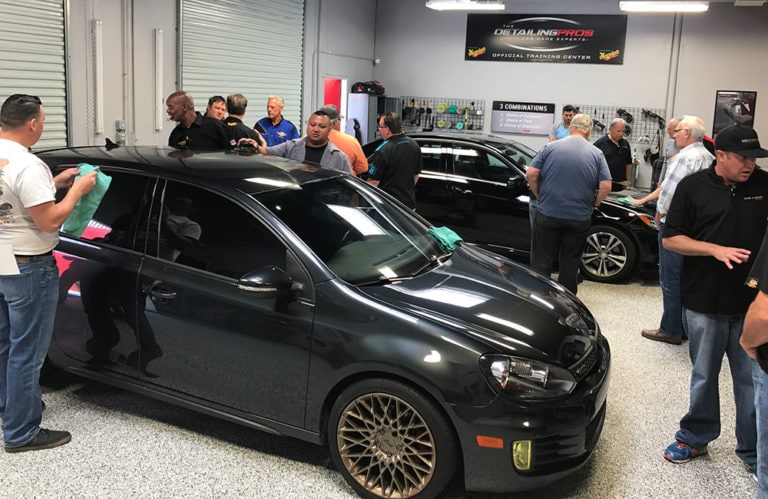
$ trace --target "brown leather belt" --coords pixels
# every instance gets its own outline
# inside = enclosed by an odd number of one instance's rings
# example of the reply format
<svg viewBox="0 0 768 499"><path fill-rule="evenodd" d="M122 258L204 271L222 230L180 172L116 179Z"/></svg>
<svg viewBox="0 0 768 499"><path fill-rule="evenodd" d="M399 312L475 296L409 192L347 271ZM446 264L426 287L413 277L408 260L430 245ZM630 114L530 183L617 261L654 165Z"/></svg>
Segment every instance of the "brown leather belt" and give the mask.
<svg viewBox="0 0 768 499"><path fill-rule="evenodd" d="M46 257L53 255L52 251L50 251L45 253L36 255L14 255L15 259L17 263L26 263Z"/></svg>

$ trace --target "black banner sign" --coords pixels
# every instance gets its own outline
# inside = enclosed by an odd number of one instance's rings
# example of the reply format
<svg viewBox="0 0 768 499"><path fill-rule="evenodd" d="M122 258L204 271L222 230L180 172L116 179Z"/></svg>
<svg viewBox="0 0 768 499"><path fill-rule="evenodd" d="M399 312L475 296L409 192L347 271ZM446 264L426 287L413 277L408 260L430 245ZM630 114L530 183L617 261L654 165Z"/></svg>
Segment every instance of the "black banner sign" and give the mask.
<svg viewBox="0 0 768 499"><path fill-rule="evenodd" d="M622 65L623 61L627 21L627 15L521 15L499 14L468 14L467 21L465 60L519 62L570 63Z"/></svg>
<svg viewBox="0 0 768 499"><path fill-rule="evenodd" d="M492 109L491 132L504 132L515 133L548 135L550 129L554 122L555 110L555 103L535 103L500 101L493 101Z"/></svg>

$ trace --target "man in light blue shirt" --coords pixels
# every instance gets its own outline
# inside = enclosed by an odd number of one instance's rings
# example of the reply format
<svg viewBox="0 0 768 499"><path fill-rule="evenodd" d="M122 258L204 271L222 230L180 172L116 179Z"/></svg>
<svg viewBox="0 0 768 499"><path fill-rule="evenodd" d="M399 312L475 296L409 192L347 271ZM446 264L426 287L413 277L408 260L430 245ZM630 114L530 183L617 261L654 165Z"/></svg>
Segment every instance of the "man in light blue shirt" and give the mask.
<svg viewBox="0 0 768 499"><path fill-rule="evenodd" d="M696 116L684 116L677 124L673 131L675 143L679 151L668 163L665 175L660 185L660 192L657 204L656 222L659 229L659 278L663 301L663 309L661 321L658 329L641 329L641 336L652 340L675 344L681 344L683 336L681 292L683 256L664 248L661 242L664 234L666 218L673 196L681 179L695 172L709 167L715 159L703 144L705 129L703 121Z"/></svg>
<svg viewBox="0 0 768 499"><path fill-rule="evenodd" d="M576 108L572 105L564 105L562 111L562 122L559 123L552 126L549 133L549 140L550 142L567 137L570 135L569 127L572 119L576 114Z"/></svg>

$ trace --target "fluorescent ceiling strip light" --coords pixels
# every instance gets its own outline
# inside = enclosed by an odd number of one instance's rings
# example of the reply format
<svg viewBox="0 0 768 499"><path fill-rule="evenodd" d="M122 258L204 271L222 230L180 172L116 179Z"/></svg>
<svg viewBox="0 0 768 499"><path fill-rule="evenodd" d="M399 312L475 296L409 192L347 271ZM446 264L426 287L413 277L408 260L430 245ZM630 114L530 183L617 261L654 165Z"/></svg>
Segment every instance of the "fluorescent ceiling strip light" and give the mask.
<svg viewBox="0 0 768 499"><path fill-rule="evenodd" d="M708 10L709 2L661 1L619 1L620 10L630 12L703 12Z"/></svg>
<svg viewBox="0 0 768 499"><path fill-rule="evenodd" d="M462 10L466 11L471 10L505 10L505 4L500 2L480 2L473 0L446 0L442 1L436 0L428 0L426 3L426 7L436 10Z"/></svg>

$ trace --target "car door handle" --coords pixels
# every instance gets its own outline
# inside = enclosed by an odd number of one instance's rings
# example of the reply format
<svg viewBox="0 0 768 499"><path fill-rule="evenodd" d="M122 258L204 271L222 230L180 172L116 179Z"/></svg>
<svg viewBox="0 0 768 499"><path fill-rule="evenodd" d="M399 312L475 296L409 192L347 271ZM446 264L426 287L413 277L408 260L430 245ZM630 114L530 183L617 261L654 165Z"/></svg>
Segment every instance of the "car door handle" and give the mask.
<svg viewBox="0 0 768 499"><path fill-rule="evenodd" d="M451 186L450 188L451 192L462 195L472 195L473 191L470 189L466 189L462 187L456 186Z"/></svg>
<svg viewBox="0 0 768 499"><path fill-rule="evenodd" d="M177 292L169 291L163 288L157 287L153 285L149 287L145 291L153 297L162 300L171 300L177 298Z"/></svg>

